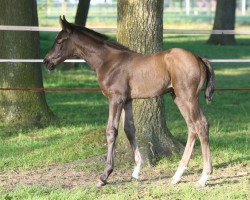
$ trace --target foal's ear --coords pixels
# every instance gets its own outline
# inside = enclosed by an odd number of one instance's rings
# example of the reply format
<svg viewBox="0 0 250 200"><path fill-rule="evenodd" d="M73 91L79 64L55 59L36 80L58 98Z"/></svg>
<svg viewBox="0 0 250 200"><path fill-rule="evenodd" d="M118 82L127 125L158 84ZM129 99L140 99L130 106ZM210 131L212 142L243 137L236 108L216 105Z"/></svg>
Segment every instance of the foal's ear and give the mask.
<svg viewBox="0 0 250 200"><path fill-rule="evenodd" d="M72 32L72 29L70 24L66 19L64 15L63 14L63 19L60 15L59 20L59 21L63 30L67 31L68 33Z"/></svg>

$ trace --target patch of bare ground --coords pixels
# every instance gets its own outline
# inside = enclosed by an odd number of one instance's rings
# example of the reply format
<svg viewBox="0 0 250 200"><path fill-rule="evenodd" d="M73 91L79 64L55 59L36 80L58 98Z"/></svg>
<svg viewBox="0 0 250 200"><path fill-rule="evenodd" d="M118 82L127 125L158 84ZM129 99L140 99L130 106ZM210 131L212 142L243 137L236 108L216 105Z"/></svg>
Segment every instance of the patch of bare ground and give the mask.
<svg viewBox="0 0 250 200"><path fill-rule="evenodd" d="M93 165L98 162L103 162L105 157L101 156L85 160L49 166L44 168L28 170L16 170L9 172L0 172L0 186L7 190L12 190L21 185L31 186L58 187L66 188L70 189L82 185L82 186L90 184L97 180L98 176L99 175L92 172L86 172L76 169L77 167L87 163L93 163Z"/></svg>
<svg viewBox="0 0 250 200"><path fill-rule="evenodd" d="M105 156L98 156L90 159L63 164L49 166L45 168L28 170L17 170L9 172L0 172L0 186L8 191L13 190L18 186L32 186L55 187L70 189L77 187L82 187L96 184L101 171L82 170L82 166L86 165L95 165L105 162ZM239 183L246 179L250 180L249 171L249 166L245 163L239 163L237 164L229 165L221 167L215 167L215 171L209 181L207 186L210 187L218 186L222 184L228 184ZM161 184L163 183L168 185L170 184L173 173L167 170L158 170L157 167L150 169L143 169L142 171L140 180L141 184L146 184L154 182ZM117 169L117 167L109 179L109 184L114 185L125 185L133 180L131 178L132 169ZM201 172L200 169L192 168L185 173L180 183L183 184L190 182L195 184L198 180Z"/></svg>

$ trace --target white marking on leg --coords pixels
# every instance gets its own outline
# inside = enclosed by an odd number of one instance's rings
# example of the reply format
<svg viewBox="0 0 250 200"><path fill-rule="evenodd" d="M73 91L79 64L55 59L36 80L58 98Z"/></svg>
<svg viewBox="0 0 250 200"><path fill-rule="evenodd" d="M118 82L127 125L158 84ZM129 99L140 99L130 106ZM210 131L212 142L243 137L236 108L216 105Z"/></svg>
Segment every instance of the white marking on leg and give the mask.
<svg viewBox="0 0 250 200"><path fill-rule="evenodd" d="M140 166L136 166L135 165L134 170L132 174L132 177L136 179L139 179L140 170Z"/></svg>
<svg viewBox="0 0 250 200"><path fill-rule="evenodd" d="M188 167L178 167L178 168L174 176L173 175L172 184L176 184L180 181L183 174L187 168Z"/></svg>
<svg viewBox="0 0 250 200"><path fill-rule="evenodd" d="M205 173L202 173L200 180L198 182L200 186L205 187L206 185L206 183L209 177L210 176Z"/></svg>
<svg viewBox="0 0 250 200"><path fill-rule="evenodd" d="M141 171L142 160L141 155L139 151L138 146L135 151L135 161L136 167L135 165L134 170L132 174L132 177L136 179L139 179L140 169Z"/></svg>

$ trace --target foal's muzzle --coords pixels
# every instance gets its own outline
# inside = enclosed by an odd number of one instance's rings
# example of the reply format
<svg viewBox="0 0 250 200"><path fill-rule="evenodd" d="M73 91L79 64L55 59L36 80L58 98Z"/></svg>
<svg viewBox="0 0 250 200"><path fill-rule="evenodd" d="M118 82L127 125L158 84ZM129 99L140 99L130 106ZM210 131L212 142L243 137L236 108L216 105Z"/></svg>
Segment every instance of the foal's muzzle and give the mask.
<svg viewBox="0 0 250 200"><path fill-rule="evenodd" d="M43 61L44 64L47 69L50 70L50 71L55 69L55 67L54 63L50 61L45 57Z"/></svg>

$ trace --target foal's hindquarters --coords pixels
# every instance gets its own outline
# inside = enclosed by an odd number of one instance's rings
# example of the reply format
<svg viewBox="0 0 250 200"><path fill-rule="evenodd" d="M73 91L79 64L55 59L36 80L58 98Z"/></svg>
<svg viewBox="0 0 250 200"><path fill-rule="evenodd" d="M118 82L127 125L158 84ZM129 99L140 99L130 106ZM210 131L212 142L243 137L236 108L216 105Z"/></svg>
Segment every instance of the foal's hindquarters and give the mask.
<svg viewBox="0 0 250 200"><path fill-rule="evenodd" d="M208 129L208 123L199 105L198 95L206 79L207 82L205 92L206 100L211 102L214 86L214 74L210 65L206 60L194 55L190 52L180 49L173 49L166 52L162 52L151 56L145 56L134 54L128 59L126 67L129 73L128 83L123 85L128 86L131 99L140 98L148 98L162 95L167 91L171 91L172 96L187 124L188 130L188 138L184 153L178 168L173 178L174 185L179 182L189 162L194 146L196 136L198 136L201 142L203 162L203 172L198 184L205 186L208 177L212 172L212 167L210 155ZM138 180L142 161L143 163L136 140L135 132L135 128L133 124L131 102L124 100L124 92L118 92L109 97L109 117L107 129L108 153L106 167L99 180L99 185L105 185L107 179L113 170L114 166L114 146L118 132L118 126L121 112L123 108L125 112L125 132L128 138L132 148L135 162L135 167L132 176ZM124 71L117 69L116 75ZM123 83L122 79L118 79L119 83ZM124 77L124 74L118 77Z"/></svg>
<svg viewBox="0 0 250 200"><path fill-rule="evenodd" d="M175 184L180 181L182 176L188 165L193 149L195 143L196 135L200 139L202 153L203 163L203 169L202 174L198 183L201 186L205 186L210 174L212 173L212 165L209 144L209 127L208 122L201 109L199 103L199 99L198 95L206 79L207 79L207 87L213 87L211 88L206 88L206 92L212 95L213 91L207 91L214 89L214 74L212 69L210 65L206 60L196 56L189 52L181 50L176 50L178 55L179 56L172 56L173 62L171 68L175 68L171 72L171 79L173 90L172 96L175 103L178 107L180 111L186 122L188 130L188 137L184 152L182 158L180 162L177 170L173 178L172 183ZM207 100L211 101L212 96L206 96ZM183 59L178 59L181 57Z"/></svg>

